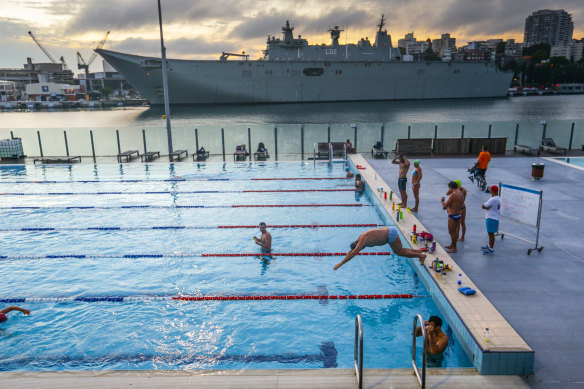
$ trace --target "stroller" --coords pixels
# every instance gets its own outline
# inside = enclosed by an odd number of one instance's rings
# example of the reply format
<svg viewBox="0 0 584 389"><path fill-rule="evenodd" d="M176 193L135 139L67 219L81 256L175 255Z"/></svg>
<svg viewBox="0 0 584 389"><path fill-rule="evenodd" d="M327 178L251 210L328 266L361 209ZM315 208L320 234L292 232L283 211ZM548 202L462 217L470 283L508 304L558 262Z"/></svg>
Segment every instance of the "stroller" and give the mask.
<svg viewBox="0 0 584 389"><path fill-rule="evenodd" d="M473 166L466 170L471 174L468 178L474 183L476 179L477 186L483 191L487 188L487 184L486 179L483 172L481 172L476 163Z"/></svg>

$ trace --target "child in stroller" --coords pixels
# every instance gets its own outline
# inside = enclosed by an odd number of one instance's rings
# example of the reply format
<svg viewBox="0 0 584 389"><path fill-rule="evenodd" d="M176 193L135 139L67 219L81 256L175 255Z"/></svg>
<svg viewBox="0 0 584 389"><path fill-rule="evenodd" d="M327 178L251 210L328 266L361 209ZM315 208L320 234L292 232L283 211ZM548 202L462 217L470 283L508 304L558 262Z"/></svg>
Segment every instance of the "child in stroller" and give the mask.
<svg viewBox="0 0 584 389"><path fill-rule="evenodd" d="M483 191L487 188L487 184L486 179L484 175L484 172L479 169L478 168L477 164L476 162L473 166L466 170L471 174L468 178L474 183L476 179L477 186Z"/></svg>

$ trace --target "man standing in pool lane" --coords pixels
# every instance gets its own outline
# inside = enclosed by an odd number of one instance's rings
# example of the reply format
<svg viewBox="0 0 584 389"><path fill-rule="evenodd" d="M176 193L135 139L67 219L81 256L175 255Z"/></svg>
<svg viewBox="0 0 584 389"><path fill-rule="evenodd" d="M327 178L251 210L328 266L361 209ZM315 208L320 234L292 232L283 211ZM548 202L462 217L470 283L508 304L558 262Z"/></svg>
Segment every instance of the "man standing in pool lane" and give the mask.
<svg viewBox="0 0 584 389"><path fill-rule="evenodd" d="M253 238L255 243L261 247L261 252L263 253L270 254L271 252L271 247L272 239L271 234L267 231L267 227L265 222L261 222L260 224L259 222L259 229L261 233L261 236L258 240L258 238L254 236Z"/></svg>
<svg viewBox="0 0 584 389"><path fill-rule="evenodd" d="M401 203L397 204L403 208L407 208L407 194L406 190L407 178L407 173L410 167L410 163L407 159L403 153L400 153L394 157L392 161L393 164L399 164L398 184L399 192L400 190Z"/></svg>
<svg viewBox="0 0 584 389"><path fill-rule="evenodd" d="M411 258L419 258L420 264L423 264L426 257L421 250L416 250L403 247L399 238L397 229L394 227L383 227L381 228L369 230L360 235L358 239L350 245L351 250L342 261L336 264L333 269L336 270L352 259L356 255L364 248L367 247L381 246L387 244L389 244L391 248L396 255Z"/></svg>
<svg viewBox="0 0 584 389"><path fill-rule="evenodd" d="M457 250L457 242L460 229L461 209L464 203L463 197L462 193L458 190L458 186L456 182L452 181L448 183L448 190L446 194L450 196L446 202L444 197L441 198L443 209L447 210L448 216L448 228L451 239L451 244L445 247L448 253L455 253Z"/></svg>

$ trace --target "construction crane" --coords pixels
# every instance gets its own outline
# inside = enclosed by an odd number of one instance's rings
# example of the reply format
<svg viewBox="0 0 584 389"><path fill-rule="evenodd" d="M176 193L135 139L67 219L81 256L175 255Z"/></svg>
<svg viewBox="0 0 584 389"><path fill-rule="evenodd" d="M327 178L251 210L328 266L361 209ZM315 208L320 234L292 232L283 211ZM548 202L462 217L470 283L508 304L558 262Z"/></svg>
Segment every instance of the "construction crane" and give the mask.
<svg viewBox="0 0 584 389"><path fill-rule="evenodd" d="M77 52L77 55L78 69L84 69L85 71L85 75L86 79L89 78L89 67L94 60L95 60L97 56L97 52L95 50L101 49L104 45L110 33L108 30L104 37L98 44L95 48L94 51L87 61L84 60L80 52Z"/></svg>
<svg viewBox="0 0 584 389"><path fill-rule="evenodd" d="M33 40L51 61L53 63L58 63L48 50L44 48L44 47L38 40L32 32L33 31L28 31L28 33L31 37ZM68 67L63 56L61 56L60 59L61 64L63 65L63 69L68 69Z"/></svg>

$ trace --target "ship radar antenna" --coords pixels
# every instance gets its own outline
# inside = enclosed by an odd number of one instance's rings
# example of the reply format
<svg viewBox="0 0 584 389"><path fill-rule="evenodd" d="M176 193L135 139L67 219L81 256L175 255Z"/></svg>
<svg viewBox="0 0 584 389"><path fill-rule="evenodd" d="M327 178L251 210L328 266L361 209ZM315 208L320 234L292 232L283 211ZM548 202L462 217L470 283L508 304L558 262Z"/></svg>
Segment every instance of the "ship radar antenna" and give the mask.
<svg viewBox="0 0 584 389"><path fill-rule="evenodd" d="M380 33L385 25L384 16L382 13L381 20L381 21L379 25L378 25Z"/></svg>

